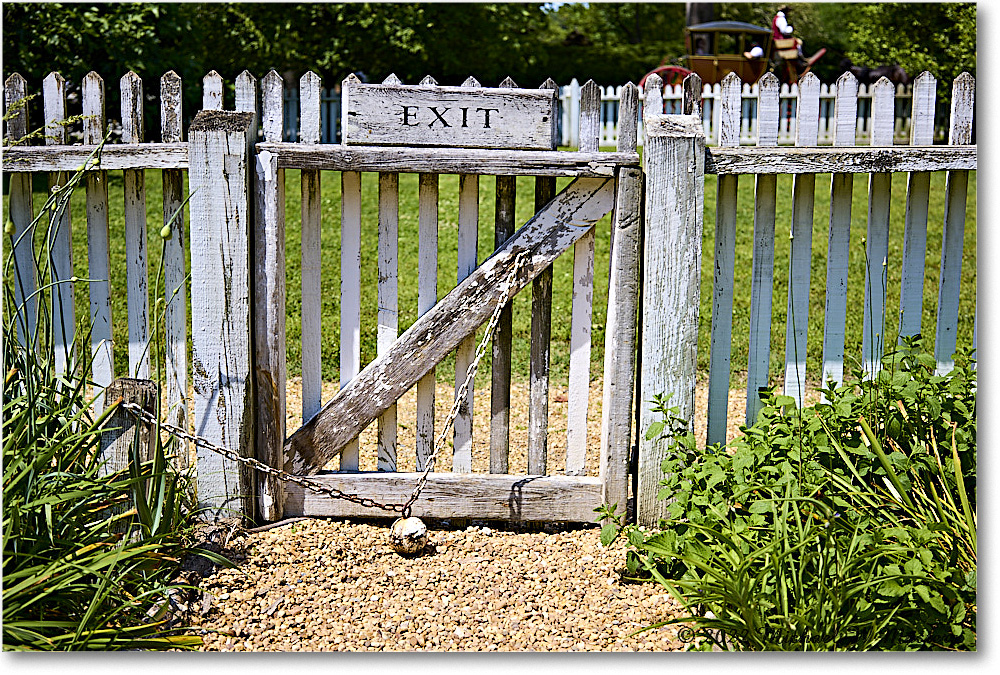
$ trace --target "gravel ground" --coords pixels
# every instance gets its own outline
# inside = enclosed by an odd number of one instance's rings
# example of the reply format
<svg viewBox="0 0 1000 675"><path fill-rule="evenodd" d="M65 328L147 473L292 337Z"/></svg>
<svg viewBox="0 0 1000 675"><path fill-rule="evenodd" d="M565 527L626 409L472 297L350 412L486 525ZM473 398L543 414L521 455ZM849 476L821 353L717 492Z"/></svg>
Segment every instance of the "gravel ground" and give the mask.
<svg viewBox="0 0 1000 675"><path fill-rule="evenodd" d="M458 529L444 522L431 523L430 544L423 555L405 559L388 548L388 524L312 519L257 533L232 532L226 552L240 564L236 569L220 570L202 580L203 595L191 599L189 622L203 633L205 651L666 651L684 649L671 626L631 636L636 630L675 615L679 608L663 588L651 583L634 584L621 581L619 573L624 566L624 546L619 542L607 550L599 544L599 531L592 527L532 532L505 530L480 524Z"/></svg>
<svg viewBox="0 0 1000 675"><path fill-rule="evenodd" d="M624 582L625 547L620 541L607 550L599 544L599 530L595 525L526 527L474 521L430 521L430 543L423 555L406 559L391 551L388 541L389 520L373 521L310 519L255 533L220 526L206 527L201 536L238 564L234 569L188 571L185 578L201 588L180 606L182 620L202 632L205 651L683 651L675 627L662 627L631 636L636 630L677 615L680 607L659 584ZM526 473L527 384L512 383L510 473ZM565 458L566 391L553 385L550 402L549 473L563 473ZM488 471L489 387L475 397L473 471ZM399 469L413 471L415 392L411 391L399 401ZM602 382L598 379L591 383L588 423L588 474L597 475ZM294 430L301 422L300 379L294 378L288 383L288 430ZM728 438L736 436L745 405L744 390L730 391ZM375 470L374 424L361 435L361 470ZM700 382L696 396L696 435L703 443L708 384ZM454 389L439 382L436 395L437 419L445 419ZM336 393L336 385L327 382L322 393L325 401ZM449 452L445 450L438 470L450 470Z"/></svg>

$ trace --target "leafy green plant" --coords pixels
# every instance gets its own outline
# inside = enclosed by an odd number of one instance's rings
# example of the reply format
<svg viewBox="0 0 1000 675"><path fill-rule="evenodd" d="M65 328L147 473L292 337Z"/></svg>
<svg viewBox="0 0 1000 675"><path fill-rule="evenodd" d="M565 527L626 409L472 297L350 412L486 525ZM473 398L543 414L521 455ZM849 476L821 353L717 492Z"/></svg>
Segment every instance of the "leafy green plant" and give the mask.
<svg viewBox="0 0 1000 675"><path fill-rule="evenodd" d="M22 308L14 304L12 258L7 257L4 281L3 480L3 645L6 650L148 649L191 648L201 643L200 638L168 625L169 595L182 587L172 582L182 557L193 550L183 542L190 528L181 477L169 469L168 452L154 429L150 460L140 461L137 443L132 445L130 467L109 475L100 454L100 437L118 404L111 405L96 419L86 395L91 363L88 335L78 335L77 356L66 373L57 372L50 306L54 284L44 284L35 292L37 311L37 339L19 339L17 326ZM83 173L82 169L51 195L38 216L25 231L27 237L53 213L45 242L51 241L51 223L57 223ZM47 279L50 251L46 246L34 261L37 279ZM223 565L229 561L207 551L196 551Z"/></svg>
<svg viewBox="0 0 1000 675"><path fill-rule="evenodd" d="M975 369L969 354L960 353L950 374L937 375L933 358L921 353L912 339L887 356L877 377L864 380L857 371L852 382L825 392L827 402L799 411L790 398L767 393L759 419L729 446L698 449L684 423L662 398L656 402L665 422L649 431L670 445L659 497L670 501L659 532L648 534L619 520L606 520L601 539L606 546L623 534L627 540L626 573L635 578L650 578L663 585L687 608L688 614L666 623L691 623L700 645L745 650L975 649L976 642Z"/></svg>

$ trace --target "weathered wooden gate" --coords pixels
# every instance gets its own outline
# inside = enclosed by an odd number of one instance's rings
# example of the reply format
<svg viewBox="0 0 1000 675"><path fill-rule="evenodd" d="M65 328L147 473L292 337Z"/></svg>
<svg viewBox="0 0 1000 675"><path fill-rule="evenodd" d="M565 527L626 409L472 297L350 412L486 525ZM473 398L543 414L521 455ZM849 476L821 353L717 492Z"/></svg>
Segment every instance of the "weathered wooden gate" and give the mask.
<svg viewBox="0 0 1000 675"><path fill-rule="evenodd" d="M302 80L303 119L298 143L281 142L281 81L273 71L263 79L262 106L264 142L257 144L253 192L256 196L252 265L256 451L258 458L293 475L308 475L327 486L381 502L405 502L432 452L434 367L451 352L456 352L456 381L462 382L475 350L475 331L492 316L497 303L508 303L494 338L489 474L472 474L471 395L459 407L449 472L433 471L411 511L416 516L551 521L592 521L595 507L610 502L625 510L632 413L642 179L635 142L638 113L637 89L622 98L620 117L631 121L615 152L598 152L599 89L591 83L592 101L582 109L582 127L593 126L579 152L556 151L556 87L549 81L539 89L521 89L508 79L498 88L483 88L471 77L462 87L439 86L429 78L414 86L402 85L393 75L381 84L363 84L352 76L343 84L343 144L318 145L319 79L308 73ZM546 459L548 326L533 326L542 362L532 364L532 424L527 475L508 474L511 330L510 299L535 280L533 322L547 324L551 300L551 263L572 246L586 304L572 319L586 343L573 346L574 360L584 359L571 374L570 393L583 413L582 421L571 418L565 470L553 471ZM342 291L356 289L359 276L361 171L379 173L379 276L378 357L361 370L357 292L342 292L340 392L319 410L319 325L309 325L306 317L318 316L319 172L341 171ZM348 516L385 515L385 511L314 494L292 483L264 477L255 488L240 467L217 456L215 470L202 469L209 457L199 457L199 500L203 505L233 506L237 484L247 511L249 493L258 495L257 511L267 520L298 515ZM303 234L303 426L286 436L284 171L301 169ZM595 223L612 211L614 247L610 276L599 475L584 475ZM398 173L420 174L420 318L397 339ZM436 303L438 174L459 174L459 284ZM416 472L397 472L396 401L414 385L418 387ZM482 175L497 176L496 252L477 267L478 178ZM535 216L515 232L513 220L516 176L536 176ZM358 434L374 421L378 421L378 472L359 471ZM215 197L192 195L192 214ZM575 179L556 195L556 177ZM196 150L192 147L192 180L196 182ZM339 455L339 471L323 471Z"/></svg>

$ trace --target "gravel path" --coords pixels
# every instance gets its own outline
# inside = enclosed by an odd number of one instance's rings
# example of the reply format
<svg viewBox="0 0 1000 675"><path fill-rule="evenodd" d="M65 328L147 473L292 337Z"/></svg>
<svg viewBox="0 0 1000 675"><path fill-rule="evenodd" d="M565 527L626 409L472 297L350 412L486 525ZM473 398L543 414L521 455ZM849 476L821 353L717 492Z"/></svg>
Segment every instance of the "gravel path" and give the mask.
<svg viewBox="0 0 1000 675"><path fill-rule="evenodd" d="M200 581L204 594L189 601L191 624L203 632L206 651L601 651L663 651L684 649L671 626L629 637L636 630L674 615L679 608L662 587L652 583L632 584L619 579L624 565L624 547L619 541L609 549L601 547L596 527L529 532L496 529L480 524L458 529L445 523L431 523L430 548L418 558L400 558L388 546L388 523L356 522L313 519L254 534L232 532L226 548L239 567L219 570Z"/></svg>
<svg viewBox="0 0 1000 675"><path fill-rule="evenodd" d="M625 547L620 541L607 550L600 545L597 526L550 526L532 531L476 522L466 527L458 521L429 522L431 544L423 556L402 559L388 547L389 520L360 522L310 519L255 533L217 526L202 532L239 565L234 569L188 573L188 579L202 589L181 606L182 620L202 632L206 651L674 651L685 649L672 626L629 636L639 629L677 615L681 607L656 583L627 583L620 578L625 565ZM526 473L527 393L525 382L512 382L511 439L511 473ZM549 473L562 473L565 460L566 391L554 384L550 401ZM489 389L475 397L473 471L488 471ZM413 470L413 422L416 398L412 390L398 402L400 470ZM602 391L600 378L591 383L588 417L588 474L597 475ZM300 380L294 377L288 385L288 430L301 424ZM745 405L745 391L730 391L728 438L736 436ZM696 395L695 436L703 443L708 384L700 381ZM375 470L375 425L361 434L362 470ZM437 417L442 420L453 397L452 387L438 383ZM324 401L336 392L335 384L324 384ZM447 450L438 469L451 469Z"/></svg>

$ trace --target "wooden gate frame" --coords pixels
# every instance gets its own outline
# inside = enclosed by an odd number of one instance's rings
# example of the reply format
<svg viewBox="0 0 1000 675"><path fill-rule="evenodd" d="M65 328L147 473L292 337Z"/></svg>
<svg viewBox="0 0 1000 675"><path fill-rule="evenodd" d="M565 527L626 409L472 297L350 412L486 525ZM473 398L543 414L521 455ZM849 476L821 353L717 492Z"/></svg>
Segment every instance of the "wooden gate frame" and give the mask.
<svg viewBox="0 0 1000 675"><path fill-rule="evenodd" d="M416 516L542 521L591 522L599 505L615 503L624 513L629 491L627 476L631 448L643 180L635 147L638 100L634 86L621 100L620 119L632 119L631 132L621 134L617 152L599 152L596 147L561 153L552 149L401 147L338 145L280 142L280 109L267 105L281 81L272 71L262 81L264 143L249 144L257 112L202 111L190 131L192 226L216 234L197 238L210 250L217 246L231 255L207 255L191 275L208 290L199 316L193 315L195 385L204 401L215 401L215 415L201 409L195 418L225 427L210 433L274 466L299 474L314 473L341 448L331 447L304 462L292 450L308 432L301 430L285 441L284 420L285 358L284 169L479 174L506 176L567 176L577 178L438 306L476 286L486 290L475 310L462 315L443 350L487 320L492 309L490 285L524 249L532 249L515 287L519 291L604 215L613 210L613 248L610 277L599 477L453 473L432 473L411 512ZM198 498L208 517L220 517L230 508L271 520L298 515L337 516L386 516L386 512L341 500L314 497L310 491L266 477L257 484L237 463L199 452ZM360 386L384 381L398 348L378 358L325 407L329 410L353 410L357 433L423 374L413 370L389 391L383 391L378 405L358 406ZM313 479L344 492L387 502L404 502L421 474L398 472L337 472L312 475ZM418 344L435 320L431 311L424 315L395 344ZM511 94L511 89L476 89L477 95L495 92ZM246 258L246 271L232 271ZM313 427L330 415L315 415Z"/></svg>

